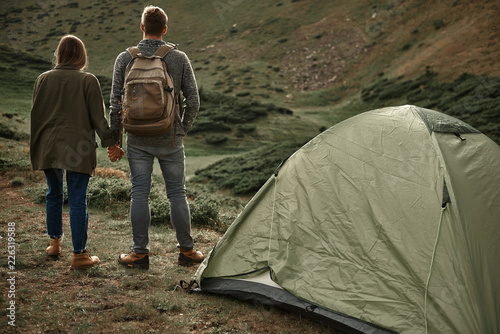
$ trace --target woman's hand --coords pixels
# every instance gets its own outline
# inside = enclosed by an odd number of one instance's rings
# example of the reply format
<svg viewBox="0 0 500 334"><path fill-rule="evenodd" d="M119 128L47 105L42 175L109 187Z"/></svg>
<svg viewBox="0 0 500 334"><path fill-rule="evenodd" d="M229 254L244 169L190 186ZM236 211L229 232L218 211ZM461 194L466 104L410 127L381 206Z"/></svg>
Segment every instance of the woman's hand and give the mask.
<svg viewBox="0 0 500 334"><path fill-rule="evenodd" d="M121 160L123 156L125 153L122 148L120 148L118 144L116 144L107 148L108 156L111 162L114 162L118 160Z"/></svg>

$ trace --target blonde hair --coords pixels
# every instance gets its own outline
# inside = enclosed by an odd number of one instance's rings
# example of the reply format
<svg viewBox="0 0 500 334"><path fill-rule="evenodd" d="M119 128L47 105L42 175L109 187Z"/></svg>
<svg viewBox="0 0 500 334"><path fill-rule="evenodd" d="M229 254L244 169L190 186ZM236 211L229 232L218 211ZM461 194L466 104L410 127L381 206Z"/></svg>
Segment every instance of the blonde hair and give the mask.
<svg viewBox="0 0 500 334"><path fill-rule="evenodd" d="M145 7L142 15L141 22L144 27L144 32L149 35L156 36L160 37L162 34L164 29L167 25L168 21L168 17L164 11L160 8L156 6L150 6Z"/></svg>
<svg viewBox="0 0 500 334"><path fill-rule="evenodd" d="M86 49L83 42L77 37L72 35L64 35L61 39L57 48L54 54L55 56L55 61L56 65L65 64L73 65L80 70L83 70L87 65L87 54Z"/></svg>

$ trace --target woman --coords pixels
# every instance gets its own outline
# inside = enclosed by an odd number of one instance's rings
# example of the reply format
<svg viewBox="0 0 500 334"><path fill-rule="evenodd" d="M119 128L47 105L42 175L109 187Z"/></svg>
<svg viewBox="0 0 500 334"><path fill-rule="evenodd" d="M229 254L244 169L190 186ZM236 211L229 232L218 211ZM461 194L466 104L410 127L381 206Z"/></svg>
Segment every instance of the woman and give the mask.
<svg viewBox="0 0 500 334"><path fill-rule="evenodd" d="M97 161L95 133L100 137L102 146L108 147L114 156L121 158L124 152L115 144L115 140L105 117L105 110L99 83L95 76L83 71L87 63L86 49L82 41L75 36L67 35L62 37L55 53L56 61L55 68L40 75L35 82L31 115L31 136L30 153L33 170L44 170L48 186L46 198L46 219L48 234L51 238L47 253L52 256L59 256L61 252L61 241L63 234L62 214L63 200L63 174L65 169L70 213L70 221L73 250L71 269L85 269L99 263L98 257L89 255L86 250L88 219L86 196L90 176L94 174Z"/></svg>

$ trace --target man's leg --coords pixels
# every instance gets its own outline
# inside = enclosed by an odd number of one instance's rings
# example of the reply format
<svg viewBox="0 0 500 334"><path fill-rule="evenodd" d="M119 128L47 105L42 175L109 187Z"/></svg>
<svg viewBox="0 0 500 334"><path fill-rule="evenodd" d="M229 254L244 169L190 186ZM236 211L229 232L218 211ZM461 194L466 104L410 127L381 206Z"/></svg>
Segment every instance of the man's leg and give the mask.
<svg viewBox="0 0 500 334"><path fill-rule="evenodd" d="M118 259L119 264L132 268L149 269L149 230L151 218L149 203L149 197L151 185L151 176L153 168L154 156L147 152L146 148L131 145L127 145L127 156L130 168L130 177L132 185L132 189L130 210L133 238L133 250L128 254L121 254Z"/></svg>
<svg viewBox="0 0 500 334"><path fill-rule="evenodd" d="M181 265L189 265L203 261L204 257L202 253L193 249L193 239L191 235L191 217L186 195L185 178L185 158L183 145L172 149L162 150L157 154L165 183L167 195L170 203L171 217L171 222L176 234L180 249L178 263Z"/></svg>
<svg viewBox="0 0 500 334"><path fill-rule="evenodd" d="M193 240L191 234L191 217L186 195L185 178L185 158L183 145L174 149L164 150L158 157L163 176L165 183L166 191L170 204L171 223L175 231L180 248L193 249Z"/></svg>
<svg viewBox="0 0 500 334"><path fill-rule="evenodd" d="M149 153L140 147L128 145L127 150L127 156L130 168L130 177L132 185L131 202L130 211L134 244L133 248L136 253L149 253L149 230L151 219L149 200L154 157Z"/></svg>

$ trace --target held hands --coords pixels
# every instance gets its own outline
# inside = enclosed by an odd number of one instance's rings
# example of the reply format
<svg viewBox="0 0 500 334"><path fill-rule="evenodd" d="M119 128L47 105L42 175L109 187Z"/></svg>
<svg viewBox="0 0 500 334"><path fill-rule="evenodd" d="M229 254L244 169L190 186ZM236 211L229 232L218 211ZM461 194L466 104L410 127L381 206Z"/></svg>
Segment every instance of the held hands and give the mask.
<svg viewBox="0 0 500 334"><path fill-rule="evenodd" d="M118 160L121 160L123 156L125 153L122 148L120 148L118 144L116 144L107 148L108 156L111 162L114 162Z"/></svg>

